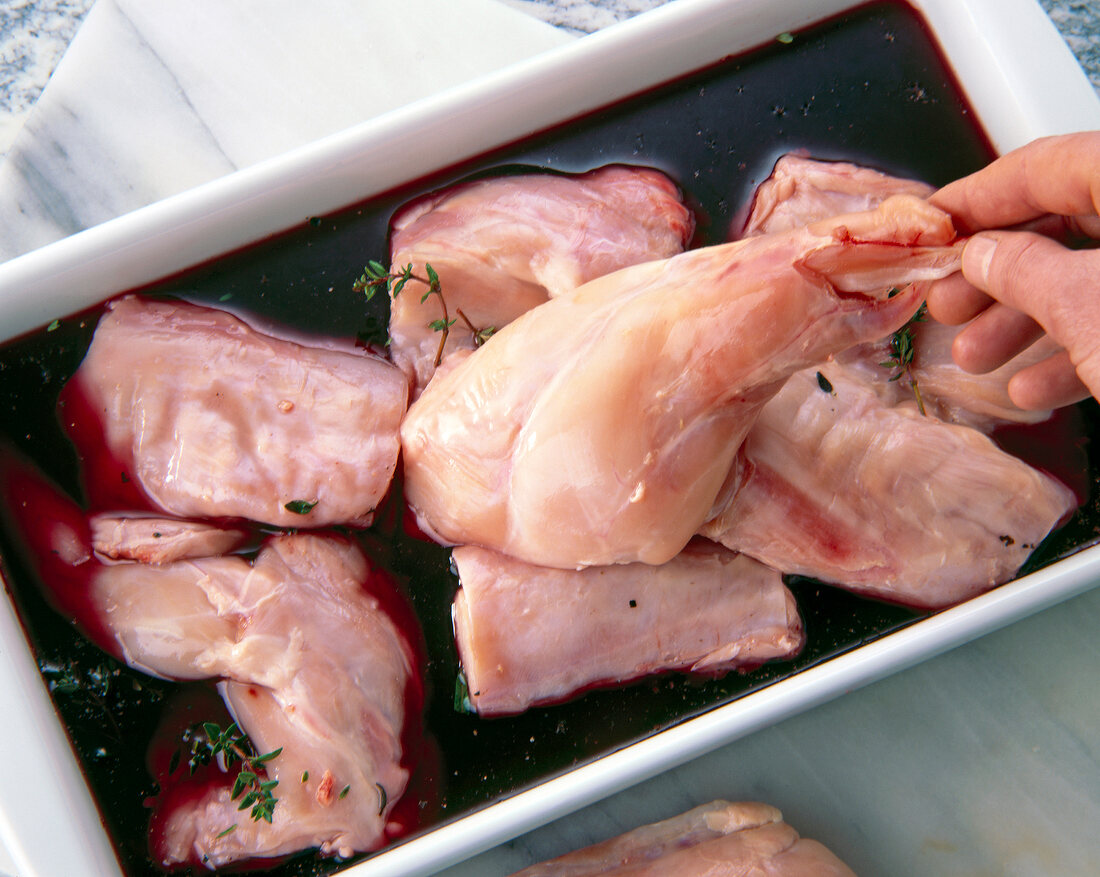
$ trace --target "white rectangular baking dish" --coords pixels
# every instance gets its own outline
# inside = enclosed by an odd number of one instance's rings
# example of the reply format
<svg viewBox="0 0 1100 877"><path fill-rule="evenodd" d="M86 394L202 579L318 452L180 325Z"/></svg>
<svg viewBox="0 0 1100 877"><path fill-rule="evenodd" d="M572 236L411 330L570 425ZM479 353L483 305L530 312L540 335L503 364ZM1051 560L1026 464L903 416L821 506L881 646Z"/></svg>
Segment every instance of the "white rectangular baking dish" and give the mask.
<svg viewBox="0 0 1100 877"><path fill-rule="evenodd" d="M14 337L129 288L136 287L444 167L771 40L858 4L837 0L676 0L665 7L467 85L414 104L333 137L109 222L0 265L0 341ZM889 674L1089 589L1100 579L1100 546L810 669L390 849L345 872L372 876L428 874L760 728ZM117 862L9 600L0 600L0 702L6 705L0 749L0 837L11 851L21 876L118 872ZM1033 0L914 0L996 149L1002 152L1038 136L1100 127L1100 101L1044 13Z"/></svg>

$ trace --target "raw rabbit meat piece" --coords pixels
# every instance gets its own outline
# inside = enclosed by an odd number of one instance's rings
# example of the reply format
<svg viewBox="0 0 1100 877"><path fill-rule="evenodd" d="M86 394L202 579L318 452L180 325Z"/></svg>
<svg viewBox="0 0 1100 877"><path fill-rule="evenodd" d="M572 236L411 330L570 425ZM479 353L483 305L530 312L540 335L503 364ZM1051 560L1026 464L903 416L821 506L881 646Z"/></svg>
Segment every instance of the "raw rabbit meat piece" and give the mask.
<svg viewBox="0 0 1100 877"><path fill-rule="evenodd" d="M145 507L184 518L239 517L282 527L367 526L392 480L399 452L398 427L408 402L406 380L392 364L359 351L308 346L262 334L227 312L180 302L127 297L111 303L101 319L85 359L64 390L62 415L83 457L85 478L94 506L107 509Z"/></svg>
<svg viewBox="0 0 1100 877"><path fill-rule="evenodd" d="M793 657L803 645L802 627L793 596L773 569L699 539L665 565L632 564L571 571L537 567L486 549L466 545L452 551L460 582L453 609L456 641L473 708L483 716L518 713L535 704L561 702L593 687L627 682L648 674L678 670L718 676L736 668L751 668L769 660Z"/></svg>
<svg viewBox="0 0 1100 877"><path fill-rule="evenodd" d="M500 328L547 299L623 267L679 253L687 246L695 226L675 184L659 171L612 164L577 176L534 172L465 182L423 197L402 208L392 221L391 270L398 271L410 263L421 278L426 276L425 264L430 264L439 277L451 318L460 310L476 329ZM421 281L412 281L392 300L389 330L391 358L405 373L416 396L433 374L442 336L429 325L442 316L436 298L420 301L428 287ZM445 352L472 347L474 338L464 319L459 319L449 329Z"/></svg>
<svg viewBox="0 0 1100 877"><path fill-rule="evenodd" d="M230 553L246 541L248 533L241 529L230 529L207 523L142 515L104 514L93 515L89 520L93 548L99 555L114 560L126 560L161 564L183 559L215 556Z"/></svg>
<svg viewBox="0 0 1100 877"><path fill-rule="evenodd" d="M732 502L700 530L702 534L788 573L804 575L882 598L924 608L939 608L961 601L1010 579L1039 542L1078 505L1069 488L1001 450L981 432L921 415L914 404L885 406L874 388L853 379L847 370L825 364L796 373L764 408L743 445Z"/></svg>
<svg viewBox="0 0 1100 877"><path fill-rule="evenodd" d="M924 182L891 176L872 169L845 162L821 161L791 154L779 159L770 177L757 189L742 235L746 237L789 230L840 214L873 208L892 195L910 194L925 198L935 190ZM1037 423L1050 419L1051 410L1025 411L1015 406L1008 397L1007 383L1020 369L1045 359L1059 348L1046 336L1020 356L994 371L983 375L968 374L956 365L951 356L951 343L963 327L950 327L925 319L913 326L914 354L911 370L927 409L942 419L989 431L1000 423ZM889 358L885 340L860 347L841 357L838 362L863 368L865 381L874 384L887 404L913 398L907 382L889 382L890 373L879 364Z"/></svg>
<svg viewBox="0 0 1100 877"><path fill-rule="evenodd" d="M873 212L833 218L801 229L688 252L604 276L526 313L433 382L411 407L401 429L407 497L424 529L448 544L480 544L538 565L568 568L639 561L658 565L676 556L711 513L740 446L760 409L791 374L850 346L891 333L912 316L920 301L912 287L890 298L887 291L915 280L943 276L957 269L959 255L949 217L918 199L896 196Z"/></svg>
<svg viewBox="0 0 1100 877"><path fill-rule="evenodd" d="M918 395L926 413L946 422L968 426L988 434L1006 424L1032 425L1049 421L1054 413L1051 409L1024 410L1017 407L1008 396L1008 382L1018 371L1047 357L1060 348L1046 335L1009 362L992 372L977 374L966 372L953 362L950 346L963 326L946 326L928 318L910 323L912 358L906 373L897 380L891 380L899 371L888 363L893 359L889 338L858 345L833 357L828 364L833 373L840 371L849 379L874 392L885 406L914 403Z"/></svg>
<svg viewBox="0 0 1100 877"><path fill-rule="evenodd" d="M900 178L847 162L817 160L789 153L778 160L771 175L755 191L749 215L739 237L749 237L792 230L828 217L874 209L887 198L898 194L925 198L935 190L925 182Z"/></svg>
<svg viewBox="0 0 1100 877"><path fill-rule="evenodd" d="M420 633L402 596L388 574L373 568L354 541L336 534L302 533L269 537L251 562L243 556L203 556L161 564L103 561L93 552L90 525L77 506L29 470L7 463L0 475L7 509L24 538L26 555L55 607L73 620L92 641L137 670L175 680L216 679L232 715L260 752L283 750L265 765L268 779L279 781L271 823L252 820L231 797L232 776L157 799L151 844L156 860L166 866L217 867L257 857L275 857L310 848L343 856L380 847L396 829L389 817L405 790L419 746L423 696Z"/></svg>
<svg viewBox="0 0 1100 877"><path fill-rule="evenodd" d="M388 820L409 782L423 699L419 649L401 598L385 574L373 569L353 542L336 536L299 534L270 538L242 579L198 585L220 619L234 621L233 637L215 641L201 661L225 679L218 687L231 713L261 753L282 747L282 753L267 764L269 777L280 781L277 804L271 824L240 818L226 785L214 785L199 799L168 800L158 810L152 848L162 863L198 862L201 855L215 866L244 859L277 856L317 846L323 854L344 856L378 848L402 829ZM238 827L228 835L218 837L233 822Z"/></svg>
<svg viewBox="0 0 1100 877"><path fill-rule="evenodd" d="M911 372L929 411L946 420L989 432L999 425L1008 423L1033 424L1048 421L1054 412L1050 409L1026 410L1018 408L1008 397L1008 383L1016 373L1058 352L1061 348L1050 336L1044 335L1024 351L997 369L983 374L972 374L956 365L951 355L951 346L955 338L966 326L947 326L930 319L914 326L914 356Z"/></svg>
<svg viewBox="0 0 1100 877"><path fill-rule="evenodd" d="M732 803L718 800L657 823L646 825L609 840L519 871L512 877L647 877L708 877L752 875L756 877L855 877L854 872L821 843L802 837L783 820L782 813L770 805L752 802Z"/></svg>

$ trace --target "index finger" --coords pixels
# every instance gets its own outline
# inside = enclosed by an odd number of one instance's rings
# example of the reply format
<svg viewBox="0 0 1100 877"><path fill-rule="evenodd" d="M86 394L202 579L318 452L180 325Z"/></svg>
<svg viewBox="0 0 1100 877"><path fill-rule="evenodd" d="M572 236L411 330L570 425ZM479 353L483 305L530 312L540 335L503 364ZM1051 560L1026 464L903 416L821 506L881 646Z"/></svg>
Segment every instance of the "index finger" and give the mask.
<svg viewBox="0 0 1100 877"><path fill-rule="evenodd" d="M1050 214L1070 217L1093 216L1100 212L1100 131L1041 138L997 159L985 168L949 184L929 197L930 202L951 214L961 233L970 233L983 229L1009 227Z"/></svg>

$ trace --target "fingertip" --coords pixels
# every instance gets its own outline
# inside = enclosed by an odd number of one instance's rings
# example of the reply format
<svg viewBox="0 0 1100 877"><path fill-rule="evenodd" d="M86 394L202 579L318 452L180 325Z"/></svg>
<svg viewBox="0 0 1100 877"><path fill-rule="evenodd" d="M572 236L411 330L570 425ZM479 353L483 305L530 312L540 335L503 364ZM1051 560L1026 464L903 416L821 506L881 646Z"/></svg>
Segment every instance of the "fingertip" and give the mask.
<svg viewBox="0 0 1100 877"><path fill-rule="evenodd" d="M1042 410L1062 407L1080 402L1091 395L1086 385L1081 381L1069 356L1064 350L1033 365L1021 370L1010 379L1007 389L1010 400L1021 410Z"/></svg>
<svg viewBox="0 0 1100 877"><path fill-rule="evenodd" d="M1032 344L1043 334L1042 328L1027 315L1019 311L994 303L957 334L952 345L952 355L957 365L965 371L975 374L985 374L999 368Z"/></svg>
<svg viewBox="0 0 1100 877"><path fill-rule="evenodd" d="M973 374L982 374L990 370L984 366L981 343L980 339L976 341L968 331L969 327L959 333L952 342L951 349L951 356L956 365L964 371Z"/></svg>

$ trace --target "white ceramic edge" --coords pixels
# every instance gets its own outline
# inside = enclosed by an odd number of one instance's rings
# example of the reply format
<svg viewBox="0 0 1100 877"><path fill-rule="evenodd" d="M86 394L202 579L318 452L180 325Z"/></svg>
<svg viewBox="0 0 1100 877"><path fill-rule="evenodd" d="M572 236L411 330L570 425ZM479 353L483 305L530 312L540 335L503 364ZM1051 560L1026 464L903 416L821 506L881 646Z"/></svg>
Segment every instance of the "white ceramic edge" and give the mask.
<svg viewBox="0 0 1100 877"><path fill-rule="evenodd" d="M815 666L545 782L382 853L340 874L368 877L420 877L465 860L511 838L773 724L904 669L1091 589L1100 579L1100 546L1095 546L1051 566Z"/></svg>
<svg viewBox="0 0 1100 877"><path fill-rule="evenodd" d="M794 30L854 4L843 0L813 0L785 10L783 3L751 0L679 0L627 22L306 147L135 212L0 265L0 309L6 313L0 336L10 338L110 296L342 207L410 179L767 40L782 30ZM1093 550L752 695L387 851L351 870L372 875L429 873L766 725L973 638L1089 588L1095 579ZM1003 151L1040 135L1100 126L1100 103L1071 54L1034 0L918 0L912 4L923 13L996 147ZM110 846L31 656L9 647L24 640L9 600L2 600L0 635L8 660L0 661L0 694L27 707L10 718L5 738L26 746L5 746L0 757L0 833L24 876L79 872L118 873ZM463 126L452 123L456 112L487 123ZM644 82L635 63L639 46L645 49Z"/></svg>
<svg viewBox="0 0 1100 877"><path fill-rule="evenodd" d="M747 0L678 0L624 23L388 113L363 124L93 227L0 265L0 308L5 316L0 339L11 338L116 294L302 223L309 217L330 213L402 183L662 82L729 54L766 42L781 29L795 29L852 5L851 0L804 0L784 14L782 3ZM625 63L644 48L646 64ZM462 117L477 117L484 124L455 124Z"/></svg>
<svg viewBox="0 0 1100 877"><path fill-rule="evenodd" d="M0 749L0 837L20 875L113 874L118 872L118 862L89 789L53 707L1 576L0 585L6 597L0 601L0 703L5 705L4 727ZM29 837L40 841L34 844L24 843Z"/></svg>
<svg viewBox="0 0 1100 877"><path fill-rule="evenodd" d="M1100 98L1047 15L1035 0L911 0L913 6L922 12L997 151L1003 153L1038 137L1100 128Z"/></svg>

